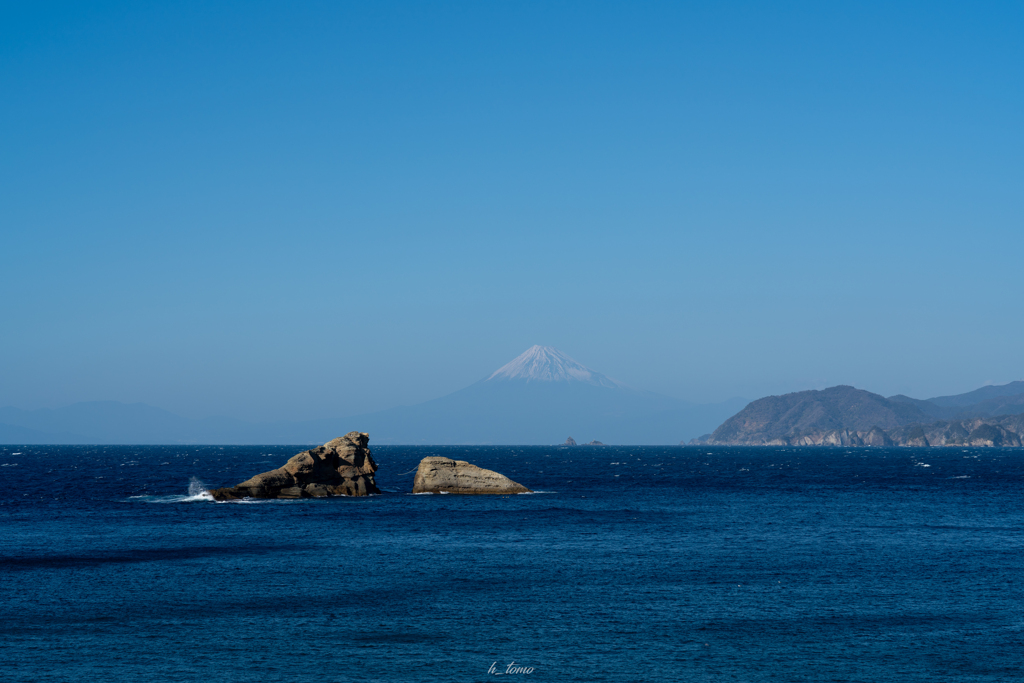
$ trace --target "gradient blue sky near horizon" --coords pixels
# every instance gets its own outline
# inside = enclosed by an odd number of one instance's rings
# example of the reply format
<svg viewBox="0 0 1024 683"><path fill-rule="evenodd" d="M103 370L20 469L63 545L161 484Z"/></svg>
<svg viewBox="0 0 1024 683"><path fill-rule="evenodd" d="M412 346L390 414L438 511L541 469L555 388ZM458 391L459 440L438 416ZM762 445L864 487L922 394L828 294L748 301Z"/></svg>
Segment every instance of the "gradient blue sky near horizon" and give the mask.
<svg viewBox="0 0 1024 683"><path fill-rule="evenodd" d="M265 2L25 3L0 6L0 406L53 407L84 400L141 401L192 417L224 415L256 420L321 418L369 411L435 398L479 380L533 344L549 345L630 386L702 402L844 384L925 398L1023 378L1020 256L1024 253L1024 3L269 3Z"/></svg>

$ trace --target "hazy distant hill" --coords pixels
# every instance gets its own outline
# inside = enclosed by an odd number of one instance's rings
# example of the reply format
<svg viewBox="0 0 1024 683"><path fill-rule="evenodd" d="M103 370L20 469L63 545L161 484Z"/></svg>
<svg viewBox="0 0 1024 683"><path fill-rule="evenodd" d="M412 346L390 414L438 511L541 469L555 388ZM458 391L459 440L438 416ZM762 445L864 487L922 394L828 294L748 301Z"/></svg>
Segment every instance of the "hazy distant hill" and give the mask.
<svg viewBox="0 0 1024 683"><path fill-rule="evenodd" d="M995 397L975 404L961 407L954 417L964 418L975 417L993 417L1005 415L1014 415L1024 412L1024 394Z"/></svg>
<svg viewBox="0 0 1024 683"><path fill-rule="evenodd" d="M973 391L958 395L930 398L927 402L944 407L967 407L996 400L1005 399L1015 397L1019 398L1024 396L1024 381L1017 381L1002 385L986 386Z"/></svg>
<svg viewBox="0 0 1024 683"><path fill-rule="evenodd" d="M247 442L246 438L256 430L265 429L252 424L228 418L189 419L142 403L128 404L112 401L83 402L57 409L23 410L15 408L0 408L0 441L5 443L94 444L229 443Z"/></svg>
<svg viewBox="0 0 1024 683"><path fill-rule="evenodd" d="M912 404L920 410L933 418L943 420L995 417L1005 415L1012 415L1024 412L1024 382L1017 381L1004 385L983 387L977 390L958 395L939 397L925 400L912 398L901 395L890 397L890 400Z"/></svg>
<svg viewBox="0 0 1024 683"><path fill-rule="evenodd" d="M916 399L903 395L896 395L888 398L889 401L911 405L929 417L935 419L950 419L963 409L956 406L941 406L922 399Z"/></svg>
<svg viewBox="0 0 1024 683"><path fill-rule="evenodd" d="M535 346L482 380L462 390L425 403L368 414L312 421L257 424L225 418L191 420L148 405L107 402L81 403L55 410L0 409L0 443L176 444L319 444L352 430L369 432L374 444L562 444L569 435L581 442L596 440L611 444L675 444L708 431L746 403L741 399L703 406L648 392L634 390L588 368L550 347Z"/></svg>
<svg viewBox="0 0 1024 683"><path fill-rule="evenodd" d="M90 442L85 437L64 432L46 432L9 424L0 424L0 444L59 444L86 443Z"/></svg>

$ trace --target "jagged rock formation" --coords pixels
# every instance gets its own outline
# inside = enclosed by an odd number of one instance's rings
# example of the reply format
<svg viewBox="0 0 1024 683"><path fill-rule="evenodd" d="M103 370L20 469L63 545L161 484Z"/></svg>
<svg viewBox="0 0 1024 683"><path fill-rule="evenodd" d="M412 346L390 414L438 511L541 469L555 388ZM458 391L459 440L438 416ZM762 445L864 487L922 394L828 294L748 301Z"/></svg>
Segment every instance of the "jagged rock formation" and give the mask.
<svg viewBox="0 0 1024 683"><path fill-rule="evenodd" d="M974 447L1021 447L1024 443L1024 414L986 419L939 421L928 424L913 424L886 430L875 427L868 431L835 430L794 433L759 442L735 442L731 443L713 442L709 438L692 440L690 445L756 445L779 446L893 446L924 447L947 446Z"/></svg>
<svg viewBox="0 0 1024 683"><path fill-rule="evenodd" d="M835 430L824 432L814 432L803 434L796 434L775 438L764 445L779 446L793 445L798 446L823 445L838 446L890 446L895 445L889 434L877 427L867 431Z"/></svg>
<svg viewBox="0 0 1024 683"><path fill-rule="evenodd" d="M571 437L568 437L564 443L563 445L568 446L576 446L577 444L575 440Z"/></svg>
<svg viewBox="0 0 1024 683"><path fill-rule="evenodd" d="M465 461L458 461L443 457L431 456L421 460L414 479L413 493L495 494L507 494L530 493L529 489L496 472L478 467Z"/></svg>
<svg viewBox="0 0 1024 683"><path fill-rule="evenodd" d="M994 447L1020 447L1024 442L1024 414L996 418L944 421L940 421L927 425L914 425L891 432L891 436L898 445Z"/></svg>
<svg viewBox="0 0 1024 683"><path fill-rule="evenodd" d="M300 498L338 496L363 496L380 492L376 486L373 475L378 468L367 447L369 438L367 433L351 432L320 447L293 456L283 467L257 475L231 488L223 488L209 491L216 501L247 498Z"/></svg>
<svg viewBox="0 0 1024 683"><path fill-rule="evenodd" d="M590 442L586 445L595 446L601 446L606 445L600 441L594 440Z"/></svg>

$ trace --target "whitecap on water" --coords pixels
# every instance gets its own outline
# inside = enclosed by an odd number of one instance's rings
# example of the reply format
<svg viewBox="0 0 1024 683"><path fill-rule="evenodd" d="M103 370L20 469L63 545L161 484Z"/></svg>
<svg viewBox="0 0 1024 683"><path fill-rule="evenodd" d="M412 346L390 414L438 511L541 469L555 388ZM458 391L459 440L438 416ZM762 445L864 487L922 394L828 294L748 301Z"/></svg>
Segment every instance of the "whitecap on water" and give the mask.
<svg viewBox="0 0 1024 683"><path fill-rule="evenodd" d="M187 495L166 495L162 496L154 495L150 495L130 496L129 499L153 503L179 503L202 502L214 502L213 497L197 477L192 477L189 483Z"/></svg>
<svg viewBox="0 0 1024 683"><path fill-rule="evenodd" d="M193 476L190 480L188 491L188 497L185 501L198 500L207 500L212 501L213 497L198 478Z"/></svg>

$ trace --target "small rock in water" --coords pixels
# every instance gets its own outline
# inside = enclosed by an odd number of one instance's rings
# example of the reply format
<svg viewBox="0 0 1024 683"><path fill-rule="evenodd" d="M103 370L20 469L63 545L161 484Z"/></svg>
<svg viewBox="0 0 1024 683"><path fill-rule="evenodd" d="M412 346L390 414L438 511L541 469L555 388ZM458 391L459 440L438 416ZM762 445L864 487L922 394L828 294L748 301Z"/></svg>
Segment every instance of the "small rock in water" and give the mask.
<svg viewBox="0 0 1024 683"><path fill-rule="evenodd" d="M432 456L421 460L414 480L413 493L497 494L506 494L529 493L529 489L496 472L478 467L465 461L458 461L447 458Z"/></svg>

